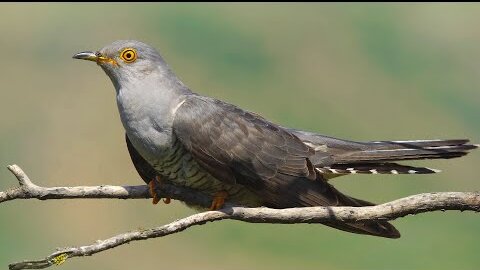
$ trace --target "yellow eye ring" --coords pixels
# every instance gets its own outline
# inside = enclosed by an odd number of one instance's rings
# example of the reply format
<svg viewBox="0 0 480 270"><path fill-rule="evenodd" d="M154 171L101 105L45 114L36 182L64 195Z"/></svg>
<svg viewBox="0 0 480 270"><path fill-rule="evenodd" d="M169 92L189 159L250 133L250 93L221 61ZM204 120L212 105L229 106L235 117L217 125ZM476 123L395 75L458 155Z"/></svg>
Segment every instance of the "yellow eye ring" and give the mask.
<svg viewBox="0 0 480 270"><path fill-rule="evenodd" d="M123 61L127 63L131 63L135 61L137 58L137 54L135 49L131 48L126 48L120 53L120 57Z"/></svg>

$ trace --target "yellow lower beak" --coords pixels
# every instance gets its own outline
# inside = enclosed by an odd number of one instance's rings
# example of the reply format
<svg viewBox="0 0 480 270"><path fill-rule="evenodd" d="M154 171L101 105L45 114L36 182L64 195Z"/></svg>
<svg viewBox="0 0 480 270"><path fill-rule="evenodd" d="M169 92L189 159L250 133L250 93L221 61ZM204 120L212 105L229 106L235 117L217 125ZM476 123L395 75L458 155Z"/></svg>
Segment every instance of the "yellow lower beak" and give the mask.
<svg viewBox="0 0 480 270"><path fill-rule="evenodd" d="M79 59L93 61L97 63L98 64L104 63L108 63L112 65L113 66L118 66L118 63L113 59L103 56L98 52L84 51L86 52L81 52L74 55L73 58L75 59Z"/></svg>

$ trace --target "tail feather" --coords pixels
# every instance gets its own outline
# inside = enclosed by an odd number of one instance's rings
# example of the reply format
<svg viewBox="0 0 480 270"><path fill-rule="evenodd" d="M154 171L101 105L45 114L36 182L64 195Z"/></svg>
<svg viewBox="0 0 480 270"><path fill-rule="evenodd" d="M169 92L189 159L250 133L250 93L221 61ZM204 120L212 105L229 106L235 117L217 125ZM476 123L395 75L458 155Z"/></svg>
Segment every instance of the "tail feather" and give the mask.
<svg viewBox="0 0 480 270"><path fill-rule="evenodd" d="M273 189L262 194L267 200L264 206L275 208L307 207L314 206L322 206L326 207L345 206L358 207L375 205L373 203L362 200L356 199L344 194L338 190L332 185L326 181L325 176L317 173L317 179L314 181L304 177L300 178L286 175L279 175L280 182L289 184L279 188ZM366 221L360 220L346 223L341 220L333 221L322 222L322 224L345 231L355 233L391 238L397 238L401 236L394 226L383 220L373 221Z"/></svg>
<svg viewBox="0 0 480 270"><path fill-rule="evenodd" d="M355 163L382 162L408 160L431 159L446 159L460 157L468 154L468 151L478 148L478 145L468 144L469 141L464 139L459 139L457 140L427 140L405 141L381 141L366 143L366 147L360 150L344 152L334 157L336 163Z"/></svg>
<svg viewBox="0 0 480 270"><path fill-rule="evenodd" d="M445 159L461 157L469 153L469 151L480 147L478 144L469 144L469 139L425 140L386 141L359 142L340 139L311 132L288 129L306 144L314 149L317 154L311 158L314 164L319 165L345 163L358 163L371 162L375 163L407 160L428 159Z"/></svg>
<svg viewBox="0 0 480 270"><path fill-rule="evenodd" d="M323 224L334 228L353 233L370 235L396 239L401 237L400 233L393 225L386 221L360 221L353 223L329 223L327 222ZM353 206L357 207L368 206L374 206L375 204L370 202L354 198L343 194L334 188L332 187L333 190L336 194L339 201L339 205L346 206Z"/></svg>
<svg viewBox="0 0 480 270"><path fill-rule="evenodd" d="M402 165L394 163L349 163L347 164L334 164L327 167L319 167L315 169L320 173L326 175L333 175L360 174L428 174L437 173L441 171L439 170L426 167L418 167Z"/></svg>
<svg viewBox="0 0 480 270"><path fill-rule="evenodd" d="M436 140L417 140L395 141L380 141L370 142L372 143L383 144L387 146L396 145L406 147L404 148L419 147L423 148L426 147L432 147L451 146L465 145L470 141L467 139L456 139L444 140L438 139Z"/></svg>
<svg viewBox="0 0 480 270"><path fill-rule="evenodd" d="M394 239L400 238L401 236L400 232L391 224L385 221L361 221L363 222L351 223L343 223L345 224L337 223L331 223L325 222L324 225L338 229L344 231L352 233L369 235L382 237Z"/></svg>
<svg viewBox="0 0 480 270"><path fill-rule="evenodd" d="M461 157L469 153L469 151L480 147L480 145L470 144L468 139L435 140L386 141L358 142L340 139L310 132L293 129L287 129L315 151L315 155L310 158L321 178L325 180L338 176L349 174L426 174L439 172L439 170L423 167L417 167L402 165L395 163L400 161L426 159L445 159ZM399 238L400 234L393 225L385 221L361 221L350 223L325 223L325 225L349 232L372 235L390 238ZM349 197L341 193L332 186L327 184L331 192L319 191L322 196L312 196L312 192L308 193L308 203L301 203L302 206L325 205L325 194L335 194L336 203L329 204L339 206L369 206L374 204L369 202Z"/></svg>

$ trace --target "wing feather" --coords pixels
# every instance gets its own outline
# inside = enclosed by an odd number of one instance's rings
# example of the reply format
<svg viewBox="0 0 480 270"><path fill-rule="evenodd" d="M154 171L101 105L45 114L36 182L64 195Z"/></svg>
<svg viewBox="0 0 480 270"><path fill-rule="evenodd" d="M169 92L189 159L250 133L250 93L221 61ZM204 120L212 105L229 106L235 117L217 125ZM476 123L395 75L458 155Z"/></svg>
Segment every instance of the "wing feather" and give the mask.
<svg viewBox="0 0 480 270"><path fill-rule="evenodd" d="M316 179L316 173L308 158L314 154L313 150L294 135L282 128L254 114L244 111L236 106L206 97L192 96L186 100L176 112L173 127L174 133L178 138L192 154L196 160L203 164L209 164L205 169L213 174L232 174L240 184L252 184L256 186L268 186L282 179L279 175L302 178Z"/></svg>

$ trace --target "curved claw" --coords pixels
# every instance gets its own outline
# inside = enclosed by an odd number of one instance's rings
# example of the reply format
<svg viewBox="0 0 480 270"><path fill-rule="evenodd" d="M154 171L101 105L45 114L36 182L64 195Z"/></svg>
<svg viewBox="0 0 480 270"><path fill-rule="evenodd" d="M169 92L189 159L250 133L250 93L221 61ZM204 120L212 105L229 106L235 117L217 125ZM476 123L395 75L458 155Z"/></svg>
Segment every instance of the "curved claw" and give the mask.
<svg viewBox="0 0 480 270"><path fill-rule="evenodd" d="M150 181L148 185L149 187L149 192L151 195L153 199L152 202L152 204L158 204L158 203L161 199L157 194L155 191L155 187L158 183L160 185L161 183L160 176L155 176L155 178ZM171 200L171 198L164 198L163 201L166 204L170 204Z"/></svg>

